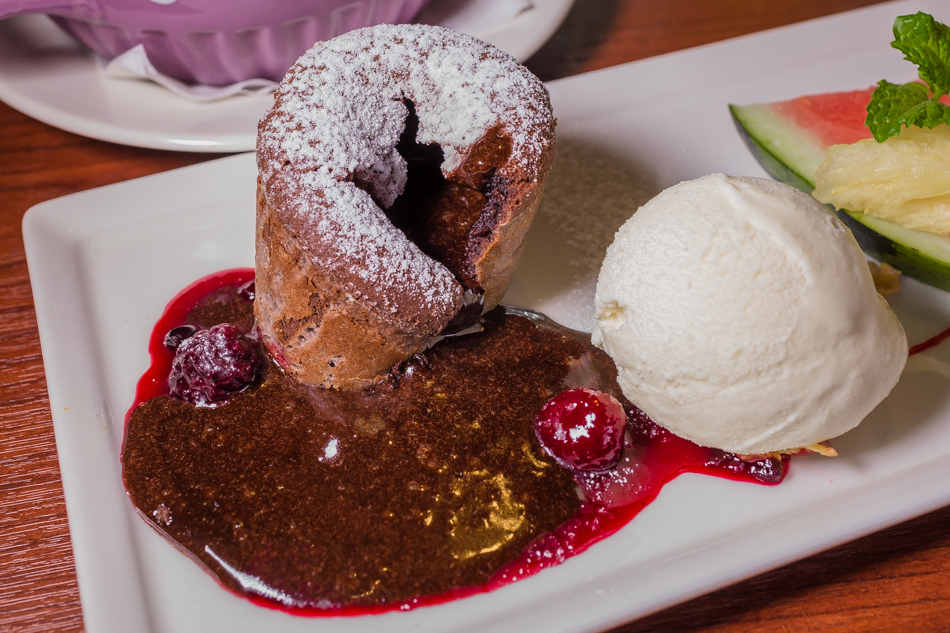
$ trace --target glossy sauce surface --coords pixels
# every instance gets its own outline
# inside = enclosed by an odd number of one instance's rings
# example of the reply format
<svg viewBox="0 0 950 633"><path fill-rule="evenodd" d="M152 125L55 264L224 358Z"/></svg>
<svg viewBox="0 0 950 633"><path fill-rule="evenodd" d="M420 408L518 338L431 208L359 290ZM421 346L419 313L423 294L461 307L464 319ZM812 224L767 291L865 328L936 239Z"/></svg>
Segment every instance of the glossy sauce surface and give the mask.
<svg viewBox="0 0 950 633"><path fill-rule="evenodd" d="M230 321L253 333L249 298L252 270L237 270L203 280L176 297L156 327L150 345L153 363L139 384L135 406L128 417L123 454L124 478L131 500L143 518L213 573L226 588L260 603L300 613L357 614L429 604L493 589L563 561L619 529L656 496L664 483L682 472L697 472L777 484L785 474L784 460L749 462L681 440L658 427L622 398L611 359L588 343L588 335L569 331L534 313L498 309L485 316L484 332L446 339L406 362L381 384L363 393L305 389L271 365L261 381L216 407L197 407L168 396L167 378L174 352L164 345L165 334L185 323L200 328ZM532 425L537 411L553 395L579 387L598 389L620 398L629 414L625 451L618 466L608 472L576 475L556 463L538 444Z"/></svg>

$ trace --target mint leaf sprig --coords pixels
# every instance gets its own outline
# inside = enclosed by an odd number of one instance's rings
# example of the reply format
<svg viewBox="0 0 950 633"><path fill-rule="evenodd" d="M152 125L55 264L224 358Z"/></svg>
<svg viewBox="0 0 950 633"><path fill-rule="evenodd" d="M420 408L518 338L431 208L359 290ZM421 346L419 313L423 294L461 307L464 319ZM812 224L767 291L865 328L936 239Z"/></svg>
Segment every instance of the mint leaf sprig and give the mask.
<svg viewBox="0 0 950 633"><path fill-rule="evenodd" d="M899 16L893 25L894 41L891 46L903 52L906 59L918 66L918 75L921 81L904 84L894 84L884 80L879 82L867 107L866 124L877 141L882 142L888 138L899 134L902 127L914 126L932 128L941 123L950 124L950 107L940 102L940 98L950 92L950 27L939 22L926 13L920 12L913 15Z"/></svg>

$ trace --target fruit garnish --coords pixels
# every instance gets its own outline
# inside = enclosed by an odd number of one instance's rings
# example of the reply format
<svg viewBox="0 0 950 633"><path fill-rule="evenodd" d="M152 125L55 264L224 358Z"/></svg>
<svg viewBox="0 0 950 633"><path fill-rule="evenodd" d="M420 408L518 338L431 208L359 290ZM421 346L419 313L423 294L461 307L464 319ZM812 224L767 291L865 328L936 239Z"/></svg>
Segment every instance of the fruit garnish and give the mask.
<svg viewBox="0 0 950 633"><path fill-rule="evenodd" d="M840 209L863 212L875 217L899 223L903 227L944 236L950 234L950 164L950 126L941 125L932 129L912 127L901 130L900 135L887 138L881 143L869 138L849 145L834 145L828 148L825 158L815 173L816 185L813 195L819 200Z"/></svg>
<svg viewBox="0 0 950 633"><path fill-rule="evenodd" d="M178 345L169 378L170 395L198 406L212 406L226 399L229 395L242 391L257 380L263 367L263 359L257 350L238 328L230 324L225 323L206 329L199 330Z"/></svg>
<svg viewBox="0 0 950 633"><path fill-rule="evenodd" d="M890 45L904 53L905 59L917 65L920 81L903 84L894 84L884 80L879 82L867 107L866 124L877 141L881 142L890 137L899 135L901 128L913 126L932 129L939 124L950 124L950 107L938 100L950 91L950 28L922 11L915 14L896 17L893 28L894 42Z"/></svg>
<svg viewBox="0 0 950 633"><path fill-rule="evenodd" d="M862 138L875 147L881 145L872 139L864 121L872 90L850 91L810 95L782 102L729 106L741 136L755 157L772 177L810 193L815 189L815 174L831 145L854 142ZM950 290L950 237L904 227L896 222L879 218L845 206L836 213L853 233L859 244L867 254L898 269L903 275L946 290ZM939 133L938 129L928 131L912 128L903 132Z"/></svg>
<svg viewBox="0 0 950 633"><path fill-rule="evenodd" d="M626 424L626 414L620 402L609 394L589 389L575 389L561 393L545 403L537 415L535 423L536 435L543 448L562 465L573 470L585 472L609 470L618 463L623 449L623 437Z"/></svg>

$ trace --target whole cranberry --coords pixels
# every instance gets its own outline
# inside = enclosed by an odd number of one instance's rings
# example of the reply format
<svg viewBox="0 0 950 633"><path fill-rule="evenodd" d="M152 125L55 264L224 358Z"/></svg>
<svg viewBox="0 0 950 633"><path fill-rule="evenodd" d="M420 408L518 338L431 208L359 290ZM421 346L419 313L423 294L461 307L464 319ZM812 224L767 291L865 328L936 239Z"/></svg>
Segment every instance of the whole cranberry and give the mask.
<svg viewBox="0 0 950 633"><path fill-rule="evenodd" d="M536 434L543 448L562 465L573 470L588 472L608 470L618 463L623 449L623 438L626 422L626 414L620 402L611 395L590 389L576 389L561 393L547 402L537 414L535 425Z"/></svg>
<svg viewBox="0 0 950 633"><path fill-rule="evenodd" d="M197 331L178 345L169 378L170 395L199 406L212 406L226 399L229 395L241 391L257 380L263 366L263 360L256 346L244 337L238 327L225 323Z"/></svg>

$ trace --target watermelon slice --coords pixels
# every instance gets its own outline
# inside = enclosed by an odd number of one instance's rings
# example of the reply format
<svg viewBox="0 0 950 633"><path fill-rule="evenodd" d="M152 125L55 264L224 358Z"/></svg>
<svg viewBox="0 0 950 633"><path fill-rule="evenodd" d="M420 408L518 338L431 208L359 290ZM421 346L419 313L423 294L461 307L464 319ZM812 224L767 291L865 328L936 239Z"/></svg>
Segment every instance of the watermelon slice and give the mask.
<svg viewBox="0 0 950 633"><path fill-rule="evenodd" d="M867 104L873 91L871 89L804 96L790 101L742 106L730 105L730 110L741 136L755 157L772 177L810 193L814 190L816 171L830 145L853 142L872 137L864 123ZM908 276L945 290L950 290L950 238L930 233L905 228L894 222L873 217L864 213L841 210L836 213L850 229L864 251L880 261L887 262Z"/></svg>

